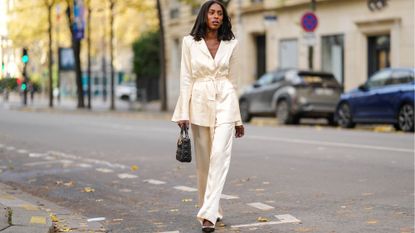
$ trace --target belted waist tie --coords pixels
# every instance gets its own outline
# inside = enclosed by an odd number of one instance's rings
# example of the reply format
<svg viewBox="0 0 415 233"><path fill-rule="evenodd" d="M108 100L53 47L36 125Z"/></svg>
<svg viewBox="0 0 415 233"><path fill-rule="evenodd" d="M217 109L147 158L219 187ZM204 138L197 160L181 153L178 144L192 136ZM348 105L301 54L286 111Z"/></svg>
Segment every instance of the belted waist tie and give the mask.
<svg viewBox="0 0 415 233"><path fill-rule="evenodd" d="M217 92L216 83L218 81L222 81L228 79L226 76L221 76L223 77L209 77L199 78L195 79L195 82L206 82L207 85L206 86L208 94L207 98L209 99L207 100L215 101L216 99Z"/></svg>

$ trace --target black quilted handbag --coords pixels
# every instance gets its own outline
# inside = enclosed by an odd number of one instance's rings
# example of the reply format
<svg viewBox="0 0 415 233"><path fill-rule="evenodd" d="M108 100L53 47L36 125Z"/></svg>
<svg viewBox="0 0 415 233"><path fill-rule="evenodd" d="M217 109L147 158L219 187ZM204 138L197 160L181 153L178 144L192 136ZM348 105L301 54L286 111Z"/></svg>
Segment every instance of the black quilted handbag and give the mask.
<svg viewBox="0 0 415 233"><path fill-rule="evenodd" d="M191 162L192 158L191 155L191 141L189 136L187 127L185 126L186 127L182 127L180 133L177 143L176 159L181 162Z"/></svg>

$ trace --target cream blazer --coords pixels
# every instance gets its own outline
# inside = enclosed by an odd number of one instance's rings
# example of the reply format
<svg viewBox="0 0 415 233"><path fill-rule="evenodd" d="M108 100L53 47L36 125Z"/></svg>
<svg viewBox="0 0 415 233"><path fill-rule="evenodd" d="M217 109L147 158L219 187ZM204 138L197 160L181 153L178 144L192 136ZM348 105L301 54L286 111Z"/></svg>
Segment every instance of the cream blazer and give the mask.
<svg viewBox="0 0 415 233"><path fill-rule="evenodd" d="M204 40L195 41L191 35L183 37L180 77L180 94L173 114L172 121L176 122L180 120L189 120L191 124L209 127L224 123L235 123L237 126L242 124L237 93L237 68L236 63L237 57L236 52L238 43L236 39L228 41L221 41L214 59L213 59Z"/></svg>

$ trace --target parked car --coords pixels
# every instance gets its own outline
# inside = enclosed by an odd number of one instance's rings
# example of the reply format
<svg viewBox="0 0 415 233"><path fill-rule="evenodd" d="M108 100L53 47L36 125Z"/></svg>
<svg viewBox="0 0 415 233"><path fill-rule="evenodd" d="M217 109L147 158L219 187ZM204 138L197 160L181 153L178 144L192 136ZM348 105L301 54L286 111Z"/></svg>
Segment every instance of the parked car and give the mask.
<svg viewBox="0 0 415 233"><path fill-rule="evenodd" d="M136 84L134 83L122 83L117 86L115 91L116 97L122 100L133 101L135 101L137 98L137 91Z"/></svg>
<svg viewBox="0 0 415 233"><path fill-rule="evenodd" d="M249 122L253 116L270 115L276 115L278 122L284 124L297 124L302 117L315 118L327 118L330 124L335 124L334 117L334 112L342 90L341 85L338 83L333 74L322 72L307 71L295 69L285 69L281 70L277 70L265 74L244 92L239 98L242 121Z"/></svg>
<svg viewBox="0 0 415 233"><path fill-rule="evenodd" d="M338 104L336 112L336 120L341 127L348 128L354 127L356 123L384 123L393 124L396 129L404 131L414 131L414 102L415 86L414 77L415 69L411 68L389 68L380 71L371 76L366 83L342 95Z"/></svg>

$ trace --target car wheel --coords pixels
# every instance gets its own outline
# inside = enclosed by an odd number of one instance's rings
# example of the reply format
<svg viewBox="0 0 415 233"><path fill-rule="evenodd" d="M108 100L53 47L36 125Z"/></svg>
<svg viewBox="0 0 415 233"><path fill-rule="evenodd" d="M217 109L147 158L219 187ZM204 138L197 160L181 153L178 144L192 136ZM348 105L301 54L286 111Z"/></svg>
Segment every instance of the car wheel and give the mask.
<svg viewBox="0 0 415 233"><path fill-rule="evenodd" d="M413 105L406 103L400 109L397 118L397 123L398 129L403 130L401 131L409 132L414 131L414 109Z"/></svg>
<svg viewBox="0 0 415 233"><path fill-rule="evenodd" d="M240 104L241 120L244 122L249 122L252 118L252 116L249 112L249 105L248 101L244 100L245 101L241 101Z"/></svg>
<svg viewBox="0 0 415 233"><path fill-rule="evenodd" d="M356 125L355 124L352 120L352 113L351 113L349 104L345 103L342 103L337 110L337 121L338 125L344 128L352 128Z"/></svg>
<svg viewBox="0 0 415 233"><path fill-rule="evenodd" d="M282 100L278 102L276 111L276 115L278 123L283 124L298 124L299 122L299 118L290 113L291 108L289 102L286 100Z"/></svg>

